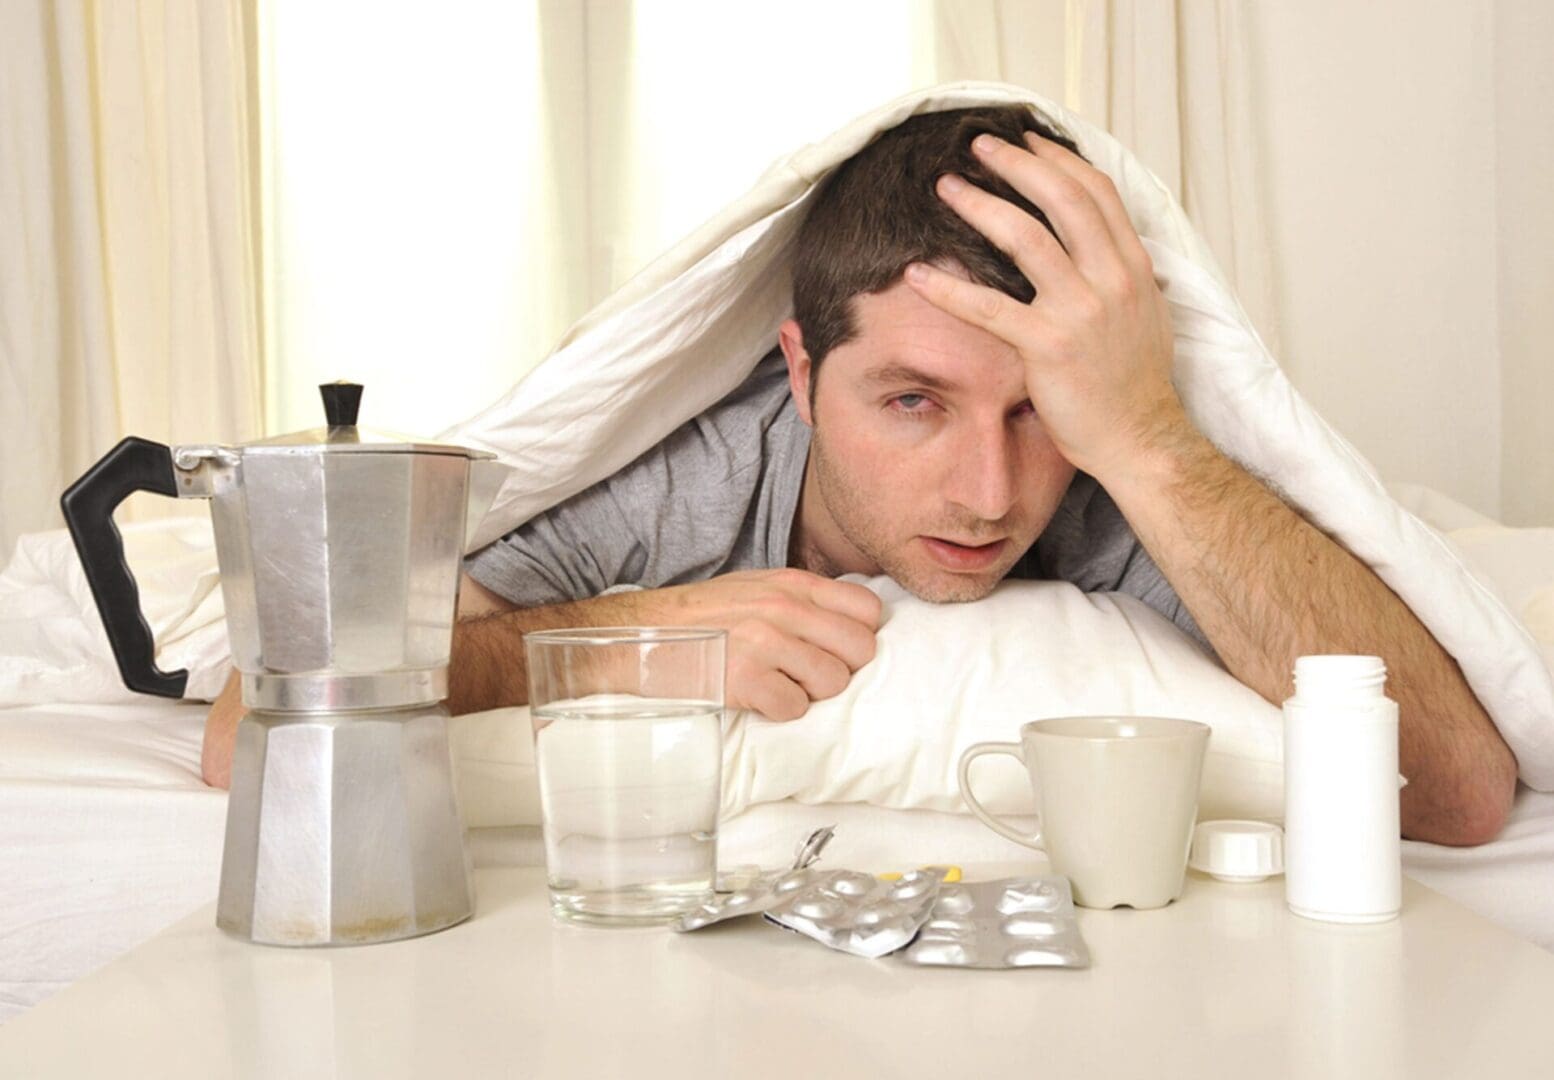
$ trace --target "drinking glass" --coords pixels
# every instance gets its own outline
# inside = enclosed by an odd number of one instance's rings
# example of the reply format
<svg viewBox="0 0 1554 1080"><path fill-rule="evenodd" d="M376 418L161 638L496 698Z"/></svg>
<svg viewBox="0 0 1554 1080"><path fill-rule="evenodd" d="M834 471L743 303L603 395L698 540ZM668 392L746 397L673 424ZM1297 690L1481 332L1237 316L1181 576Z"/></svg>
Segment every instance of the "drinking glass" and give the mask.
<svg viewBox="0 0 1554 1080"><path fill-rule="evenodd" d="M602 925L647 925L665 923L705 902L713 891L718 811L721 791L721 745L727 632L712 629L627 627L541 631L524 635L548 879L554 915L564 920Z"/></svg>

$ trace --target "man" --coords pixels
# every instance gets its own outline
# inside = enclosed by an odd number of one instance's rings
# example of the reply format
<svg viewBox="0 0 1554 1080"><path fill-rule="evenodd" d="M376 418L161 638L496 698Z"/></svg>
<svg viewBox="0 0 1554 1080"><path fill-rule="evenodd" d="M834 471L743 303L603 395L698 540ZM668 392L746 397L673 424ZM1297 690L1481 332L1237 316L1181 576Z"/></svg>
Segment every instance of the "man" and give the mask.
<svg viewBox="0 0 1554 1080"><path fill-rule="evenodd" d="M881 607L873 592L835 576L887 574L918 596L943 603L978 600L1007 575L1052 577L1138 595L1216 653L1232 674L1274 703L1288 696L1293 662L1302 653L1382 654L1400 711L1403 834L1447 844L1483 843L1500 831L1514 793L1517 763L1448 654L1374 574L1215 449L1190 423L1171 384L1173 331L1147 255L1111 182L1028 110L1014 105L913 116L838 168L808 216L794 250L794 317L780 327L778 346L742 388L623 470L518 529L470 559L450 675L455 713L524 702L523 632L575 625L708 625L729 629L728 701L786 720L839 691L872 656ZM240 710L230 696L213 711L206 752L220 775L221 740Z"/></svg>

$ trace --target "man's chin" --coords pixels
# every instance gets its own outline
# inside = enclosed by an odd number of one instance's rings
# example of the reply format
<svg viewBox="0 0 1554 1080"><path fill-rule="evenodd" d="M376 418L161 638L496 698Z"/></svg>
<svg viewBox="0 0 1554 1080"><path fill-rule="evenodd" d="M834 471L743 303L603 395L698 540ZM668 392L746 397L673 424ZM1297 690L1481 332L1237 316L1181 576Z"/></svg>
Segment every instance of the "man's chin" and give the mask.
<svg viewBox="0 0 1554 1080"><path fill-rule="evenodd" d="M943 571L925 571L914 567L893 569L886 571L892 579L917 598L936 604L963 603L978 601L989 595L1003 579L1007 571L974 575L956 574Z"/></svg>

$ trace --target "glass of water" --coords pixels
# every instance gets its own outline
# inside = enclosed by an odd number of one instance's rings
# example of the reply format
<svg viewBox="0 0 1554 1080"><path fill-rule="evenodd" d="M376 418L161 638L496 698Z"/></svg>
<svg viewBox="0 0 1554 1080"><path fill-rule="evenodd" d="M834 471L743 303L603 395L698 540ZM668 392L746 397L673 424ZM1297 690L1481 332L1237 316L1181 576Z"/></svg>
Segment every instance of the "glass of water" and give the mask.
<svg viewBox="0 0 1554 1080"><path fill-rule="evenodd" d="M564 920L604 925L665 924L709 899L714 886L717 820L721 791L721 733L727 632L712 629L627 627L539 631L524 636L547 869L553 912Z"/></svg>

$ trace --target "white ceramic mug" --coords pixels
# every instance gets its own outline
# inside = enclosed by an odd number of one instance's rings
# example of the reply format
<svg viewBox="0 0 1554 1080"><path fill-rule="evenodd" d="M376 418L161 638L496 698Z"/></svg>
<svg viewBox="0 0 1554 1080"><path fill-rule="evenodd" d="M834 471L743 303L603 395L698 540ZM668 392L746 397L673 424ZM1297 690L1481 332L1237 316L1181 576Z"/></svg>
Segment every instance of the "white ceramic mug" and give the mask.
<svg viewBox="0 0 1554 1080"><path fill-rule="evenodd" d="M959 788L968 807L986 825L1019 844L1047 851L1053 870L1069 878L1077 904L1093 908L1110 908L1125 904L1140 909L1162 907L1181 894L1195 817L1202 766L1211 728L1195 721L1150 717L1064 717L1024 723L1019 743L977 743L966 749L959 762ZM1026 836L992 815L972 796L969 768L978 755L1008 753L1024 763L1039 804L1038 831Z"/></svg>

